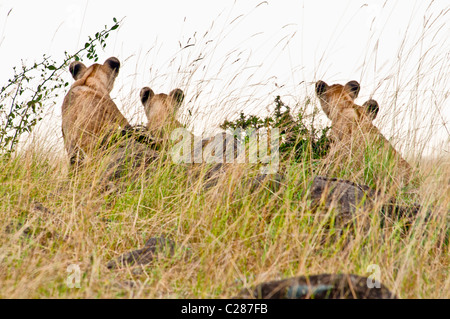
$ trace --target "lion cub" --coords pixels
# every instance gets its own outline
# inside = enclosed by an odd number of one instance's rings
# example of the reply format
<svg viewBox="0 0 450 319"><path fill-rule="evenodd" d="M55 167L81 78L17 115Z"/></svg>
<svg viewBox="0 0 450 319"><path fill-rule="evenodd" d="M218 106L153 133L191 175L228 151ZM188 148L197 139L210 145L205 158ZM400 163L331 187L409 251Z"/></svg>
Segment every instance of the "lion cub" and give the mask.
<svg viewBox="0 0 450 319"><path fill-rule="evenodd" d="M79 162L80 158L92 152L99 144L102 137L120 127L122 128L129 127L129 123L119 110L109 95L119 71L120 63L117 58L111 57L102 64L94 64L89 67L78 61L72 62L69 67L70 72L75 80L65 98L62 107L62 130L65 147L70 159L72 165Z"/></svg>
<svg viewBox="0 0 450 319"><path fill-rule="evenodd" d="M364 164L366 169L378 166L379 169L391 173L395 172L399 179L395 179L404 185L409 182L411 173L411 166L400 155L372 122L377 116L379 109L378 103L373 100L366 101L361 107L353 102L358 95L360 90L360 84L355 81L351 81L344 85L336 84L330 86L322 81L318 81L315 87L316 93L319 98L322 108L328 117L332 122L331 138L333 142L332 147L330 152L336 162L348 160L351 158L353 167Z"/></svg>
<svg viewBox="0 0 450 319"><path fill-rule="evenodd" d="M184 92L180 89L174 89L168 95L163 93L155 94L149 87L144 87L140 93L141 101L144 107L145 113L148 121L147 128L150 134L161 138L167 140L174 129L185 127L176 118L177 112L184 98ZM237 147L237 141L233 136L223 133L212 137L201 139L200 143L192 145L191 154L191 161L198 163L205 161L212 161L225 163L232 160L236 154ZM222 141L222 154L215 154L215 149ZM199 138L190 133L191 141L198 140Z"/></svg>

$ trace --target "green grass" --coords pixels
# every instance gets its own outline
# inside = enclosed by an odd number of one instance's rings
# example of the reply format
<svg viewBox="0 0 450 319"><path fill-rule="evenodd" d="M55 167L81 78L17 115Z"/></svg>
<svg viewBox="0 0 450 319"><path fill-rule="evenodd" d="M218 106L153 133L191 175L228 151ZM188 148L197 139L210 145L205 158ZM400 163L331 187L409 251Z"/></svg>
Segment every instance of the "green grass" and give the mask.
<svg viewBox="0 0 450 319"><path fill-rule="evenodd" d="M0 169L4 172L0 189L2 220L0 235L1 280L0 297L42 298L221 298L234 296L241 288L264 281L298 275L328 273L352 273L368 276L367 267L372 264L380 265L382 282L402 298L449 298L449 260L445 234L448 230L448 212L450 201L447 190L440 186L449 172L444 166L434 165L423 173L426 177L421 187L421 203L426 208L433 207L433 217L426 224L420 217L407 233L399 221L381 226L378 211L366 212L357 218L367 216L366 223L338 224L335 210L312 210L305 192L309 189L313 162L283 164L286 178L277 192L267 187L252 192L243 180L255 173L253 167L242 165L231 169L215 187L203 191L203 181L190 178L186 167L173 164L169 158L158 161L135 181L123 180L109 193L100 191L98 170L102 167L100 162L75 175L68 175L66 158L50 161L45 155L32 150L22 152L12 159L2 161ZM141 274L134 274L131 268L110 271L105 265L109 260L131 250L141 248L149 237L166 235L178 243L175 256L162 258L147 266ZM67 266L77 264L81 270L81 288L67 288ZM33 200L43 203L52 213L32 210ZM123 284L127 281L136 282L134 289ZM431 174L436 168L442 170L436 175Z"/></svg>

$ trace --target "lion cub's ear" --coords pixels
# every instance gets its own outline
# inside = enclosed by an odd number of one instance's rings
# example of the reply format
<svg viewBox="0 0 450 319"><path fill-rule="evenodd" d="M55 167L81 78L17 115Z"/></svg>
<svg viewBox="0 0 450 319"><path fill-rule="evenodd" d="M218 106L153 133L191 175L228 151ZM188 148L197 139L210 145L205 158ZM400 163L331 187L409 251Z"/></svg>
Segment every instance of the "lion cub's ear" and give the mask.
<svg viewBox="0 0 450 319"><path fill-rule="evenodd" d="M176 107L179 107L183 101L184 99L184 94L182 90L178 88L173 90L168 94L176 101Z"/></svg>
<svg viewBox="0 0 450 319"><path fill-rule="evenodd" d="M351 81L346 84L345 83L344 89L346 89L349 93L353 99L356 99L359 93L360 89L360 84L356 81Z"/></svg>
<svg viewBox="0 0 450 319"><path fill-rule="evenodd" d="M145 87L141 89L140 94L140 98L143 105L144 105L155 95L153 91L149 87Z"/></svg>
<svg viewBox="0 0 450 319"><path fill-rule="evenodd" d="M371 120L373 120L376 118L379 111L379 105L376 100L371 99L367 101L363 104L363 106L364 110Z"/></svg>
<svg viewBox="0 0 450 319"><path fill-rule="evenodd" d="M327 91L329 87L325 82L320 80L321 81L316 82L315 87L316 93L319 97Z"/></svg>
<svg viewBox="0 0 450 319"><path fill-rule="evenodd" d="M109 57L104 63L104 65L106 65L112 69L113 71L118 72L118 71L120 67L120 62L117 58L113 57Z"/></svg>
<svg viewBox="0 0 450 319"><path fill-rule="evenodd" d="M87 68L86 67L82 62L78 61L75 61L71 63L69 67L69 70L75 80L77 80L81 78L84 74Z"/></svg>

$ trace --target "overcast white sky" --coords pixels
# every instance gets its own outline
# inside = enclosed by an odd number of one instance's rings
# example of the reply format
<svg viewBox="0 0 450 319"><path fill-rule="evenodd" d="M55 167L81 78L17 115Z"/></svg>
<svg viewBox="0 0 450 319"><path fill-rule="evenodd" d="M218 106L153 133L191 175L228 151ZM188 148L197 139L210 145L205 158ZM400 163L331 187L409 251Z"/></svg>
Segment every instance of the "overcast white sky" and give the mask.
<svg viewBox="0 0 450 319"><path fill-rule="evenodd" d="M132 123L143 122L143 111L138 98L138 91L144 86L151 86L155 92L167 92L176 87L183 89L186 95L184 110L193 110L201 120L194 123L194 131L213 130L226 117L230 118L242 110L262 115L278 94L290 105L303 105L309 95L316 104L313 83L320 79L332 84L356 80L361 83L360 104L371 97L379 101L382 110L376 123L388 138L392 138L399 146L424 144L427 155L437 148L440 153L449 151L450 109L450 2L446 0L436 1L393 0L387 1L375 0L281 0L258 1L248 0L232 0L98 1L18 1L0 0L0 83L5 83L12 75L12 66L18 66L24 60L30 63L40 59L44 53L58 60L62 58L64 51L75 51L84 44L89 36L112 24L112 18L124 19L119 30L110 36L106 50L98 52L100 62L111 56L117 56L123 63L112 96ZM47 110L45 126L60 138L60 102L56 110ZM68 71L65 76L72 83ZM182 50L188 44L195 44Z"/></svg>

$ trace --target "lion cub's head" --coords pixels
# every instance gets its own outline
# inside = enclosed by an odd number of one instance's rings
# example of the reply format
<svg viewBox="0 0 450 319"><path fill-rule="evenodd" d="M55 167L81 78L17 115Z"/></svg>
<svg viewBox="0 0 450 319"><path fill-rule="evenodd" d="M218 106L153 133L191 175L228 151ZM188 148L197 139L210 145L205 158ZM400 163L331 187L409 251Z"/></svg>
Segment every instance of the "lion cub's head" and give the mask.
<svg viewBox="0 0 450 319"><path fill-rule="evenodd" d="M87 68L83 63L79 61L75 61L70 64L69 70L73 77L76 81L73 86L84 85L103 91L108 94L110 93L113 87L116 78L119 72L120 65L120 61L114 57L109 58L102 64L96 63Z"/></svg>
<svg viewBox="0 0 450 319"><path fill-rule="evenodd" d="M167 126L172 127L180 127L181 125L176 119L176 114L184 98L184 92L180 89L172 90L168 95L163 93L155 94L152 89L145 87L141 89L140 98L143 105L148 122L147 127L150 132L155 132L160 130Z"/></svg>
<svg viewBox="0 0 450 319"><path fill-rule="evenodd" d="M354 103L360 91L360 84L356 81L351 81L344 85L336 84L330 86L323 81L318 81L315 87L316 93L319 98L322 108L328 117L332 122L335 134L337 138L342 139L347 135L351 135L353 126L356 124L362 125L366 122L372 122L377 116L379 109L378 103L374 100L368 100L361 106Z"/></svg>

